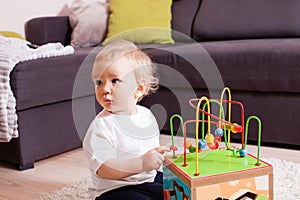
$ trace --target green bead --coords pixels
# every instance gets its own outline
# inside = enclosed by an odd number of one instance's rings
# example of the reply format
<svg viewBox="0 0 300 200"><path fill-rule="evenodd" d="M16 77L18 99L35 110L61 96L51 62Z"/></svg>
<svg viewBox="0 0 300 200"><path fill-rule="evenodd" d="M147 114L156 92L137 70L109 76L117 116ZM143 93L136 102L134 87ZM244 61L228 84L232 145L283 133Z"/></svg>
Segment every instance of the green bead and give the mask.
<svg viewBox="0 0 300 200"><path fill-rule="evenodd" d="M195 147L191 145L189 148L189 152L192 153L196 152L195 151Z"/></svg>

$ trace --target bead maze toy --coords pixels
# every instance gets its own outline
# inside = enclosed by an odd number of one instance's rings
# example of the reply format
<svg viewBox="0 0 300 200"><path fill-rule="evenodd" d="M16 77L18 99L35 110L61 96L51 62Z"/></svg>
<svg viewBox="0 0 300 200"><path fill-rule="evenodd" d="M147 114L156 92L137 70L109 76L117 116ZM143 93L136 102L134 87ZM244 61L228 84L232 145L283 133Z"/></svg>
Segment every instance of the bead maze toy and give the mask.
<svg viewBox="0 0 300 200"><path fill-rule="evenodd" d="M200 98L190 99L189 103L196 111L195 119L184 121L182 116L175 114L170 117L170 127L172 139L172 144L170 148L172 155L166 156L164 164L164 196L165 200L179 199L188 200L238 199L255 199L260 200L273 199L273 169L271 165L265 162L260 159L261 127L261 120L256 116L249 116L245 122L244 105L240 102L231 100L231 94L229 88L225 87L221 94L220 100L210 99L204 96ZM250 120L256 120L258 129L257 132L258 136L257 153L256 157L247 152L247 142ZM183 136L183 153L175 154L178 149L175 145L174 139L173 120L179 118ZM231 122L231 106L239 106L241 113L241 117L240 124ZM195 123L195 136L194 143L187 140L187 124ZM241 134L241 148L235 147L230 144L230 138L231 134ZM219 109L219 115L217 116L211 113L211 104L216 104ZM228 109L227 115L225 117L224 106L222 105L227 105ZM228 92L228 100L223 99L225 92ZM225 146L221 147L221 142L223 136ZM216 127L213 133L211 130L213 125ZM198 130L201 130L201 138L199 139L200 134ZM201 118L198 117L201 112Z"/></svg>

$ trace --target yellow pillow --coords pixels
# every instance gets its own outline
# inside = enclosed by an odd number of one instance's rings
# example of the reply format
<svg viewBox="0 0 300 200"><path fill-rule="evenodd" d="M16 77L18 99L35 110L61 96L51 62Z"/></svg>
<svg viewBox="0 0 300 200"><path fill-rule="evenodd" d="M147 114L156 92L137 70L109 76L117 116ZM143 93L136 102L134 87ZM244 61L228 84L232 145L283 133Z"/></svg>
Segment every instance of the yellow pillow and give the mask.
<svg viewBox="0 0 300 200"><path fill-rule="evenodd" d="M106 38L103 43L103 46L114 40L119 39L123 39L131 41L135 43L158 43L163 44L170 43L174 43L171 33L171 10L172 0L110 0L110 13L108 25L108 32Z"/></svg>
<svg viewBox="0 0 300 200"><path fill-rule="evenodd" d="M21 35L15 32L11 31L0 31L0 35L4 36L5 37L11 37L18 38L24 40L26 39Z"/></svg>

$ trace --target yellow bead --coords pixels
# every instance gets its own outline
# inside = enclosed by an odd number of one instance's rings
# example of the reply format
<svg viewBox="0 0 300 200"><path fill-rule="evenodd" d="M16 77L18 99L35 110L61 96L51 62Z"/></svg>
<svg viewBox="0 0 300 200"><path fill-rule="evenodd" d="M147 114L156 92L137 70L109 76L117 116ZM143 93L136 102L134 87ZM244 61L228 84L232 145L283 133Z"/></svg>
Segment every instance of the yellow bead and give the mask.
<svg viewBox="0 0 300 200"><path fill-rule="evenodd" d="M206 133L205 140L207 143L213 143L214 141L214 136L210 133L208 133L207 135Z"/></svg>

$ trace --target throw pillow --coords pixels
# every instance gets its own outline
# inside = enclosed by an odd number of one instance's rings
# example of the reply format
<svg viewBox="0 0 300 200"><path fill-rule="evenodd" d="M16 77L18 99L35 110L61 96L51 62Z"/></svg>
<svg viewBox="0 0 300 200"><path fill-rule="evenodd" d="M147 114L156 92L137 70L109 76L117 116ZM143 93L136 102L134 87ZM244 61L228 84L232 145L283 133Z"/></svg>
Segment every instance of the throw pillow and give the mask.
<svg viewBox="0 0 300 200"><path fill-rule="evenodd" d="M172 0L110 0L110 13L108 27L108 31L107 36L103 43L105 45L110 42L117 39L123 39L131 41L135 43L158 43L163 44L170 43L174 43L171 33L171 10Z"/></svg>
<svg viewBox="0 0 300 200"><path fill-rule="evenodd" d="M24 40L26 39L21 35L18 33L11 31L0 31L0 35L1 35L5 37L11 37L18 38Z"/></svg>
<svg viewBox="0 0 300 200"><path fill-rule="evenodd" d="M70 24L73 29L71 36L71 45L75 47L85 47L94 46L98 44L103 40L106 33L107 25L108 9L108 5L105 0L93 1L79 0L75 0L71 6L71 11L69 17Z"/></svg>

